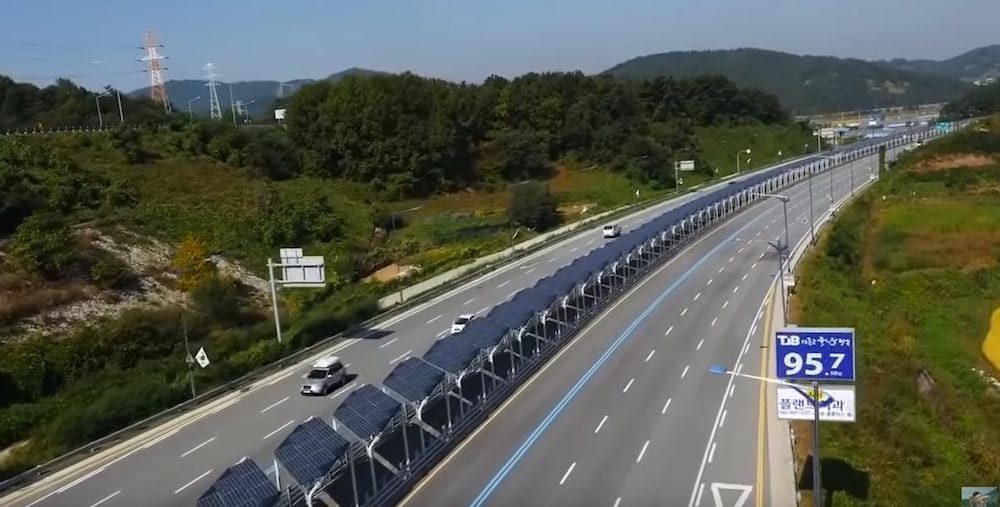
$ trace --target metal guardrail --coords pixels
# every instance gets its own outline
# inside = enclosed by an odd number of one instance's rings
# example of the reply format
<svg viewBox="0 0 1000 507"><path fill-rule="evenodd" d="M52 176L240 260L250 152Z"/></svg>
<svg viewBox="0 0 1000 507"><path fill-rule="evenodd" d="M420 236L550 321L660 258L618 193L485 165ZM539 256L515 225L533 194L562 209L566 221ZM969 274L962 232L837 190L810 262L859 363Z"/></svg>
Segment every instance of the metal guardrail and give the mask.
<svg viewBox="0 0 1000 507"><path fill-rule="evenodd" d="M484 265L437 287L415 296L345 331L329 337L276 361L263 366L243 376L219 385L191 399L162 411L73 450L15 476L0 482L0 493L6 493L14 489L25 486L69 465L73 464L160 424L171 418L184 414L226 393L244 388L252 382L286 367L296 364L317 351L330 346L359 330L368 328L465 283L498 267L532 254L579 232L578 227L531 247L517 250L512 255ZM691 187L680 193L672 193L621 207L604 218L615 218L645 209L719 183L738 175L731 175L716 181L711 181Z"/></svg>

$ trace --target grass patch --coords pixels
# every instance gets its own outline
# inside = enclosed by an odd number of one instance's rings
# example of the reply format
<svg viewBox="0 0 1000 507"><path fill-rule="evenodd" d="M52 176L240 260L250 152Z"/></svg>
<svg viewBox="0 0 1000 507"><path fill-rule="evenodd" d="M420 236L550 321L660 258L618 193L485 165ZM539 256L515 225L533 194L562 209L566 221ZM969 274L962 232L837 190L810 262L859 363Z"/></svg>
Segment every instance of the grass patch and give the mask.
<svg viewBox="0 0 1000 507"><path fill-rule="evenodd" d="M706 127L696 129L696 134L703 152L702 156L711 167L717 169L720 176L736 173L737 153L748 148L752 150L749 155L743 153L740 163L741 171L757 169L777 162L781 159L788 159L805 154L807 145L810 152L815 151L815 140L810 131L801 129L797 125L785 126L769 126L756 125L732 127ZM745 163L747 158L751 159L749 166ZM778 156L778 151L782 151L782 157Z"/></svg>
<svg viewBox="0 0 1000 507"><path fill-rule="evenodd" d="M983 380L973 369L990 369L980 352L992 312L1000 305L1000 203L975 193L976 185L955 185L964 168L913 171L925 155L919 152L908 157L866 195L843 211L799 270L797 294L791 301L792 320L802 326L854 326L858 335L858 422L853 424L825 424L821 431L823 457L842 460L871 478L867 499L854 498L842 491L835 492L833 505L946 505L954 502L960 485L1000 483L1000 428L995 423L995 414L1000 413L1000 392ZM808 424L795 423L799 471L811 441ZM978 171L975 180L980 183L1000 183L997 170ZM845 478L823 475L828 485ZM810 492L803 491L804 505L812 505ZM966 141L951 139L946 144L963 147ZM935 157L944 152L932 147Z"/></svg>

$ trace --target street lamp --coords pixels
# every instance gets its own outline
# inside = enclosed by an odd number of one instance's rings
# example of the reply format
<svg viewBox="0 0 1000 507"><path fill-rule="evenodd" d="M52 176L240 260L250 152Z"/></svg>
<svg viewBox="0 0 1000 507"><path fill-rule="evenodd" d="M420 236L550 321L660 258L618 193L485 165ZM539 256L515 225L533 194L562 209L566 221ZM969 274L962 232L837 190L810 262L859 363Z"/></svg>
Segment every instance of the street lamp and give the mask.
<svg viewBox="0 0 1000 507"><path fill-rule="evenodd" d="M822 490L820 468L820 441L819 434L821 394L818 381L814 381L810 384L812 388L807 397L814 409L813 428L813 483L814 505L818 506L822 505ZM734 377L742 377L781 386L792 387L801 392L801 386L778 379L741 373L730 370L719 364L714 364L709 367L709 373L716 375L730 375Z"/></svg>
<svg viewBox="0 0 1000 507"><path fill-rule="evenodd" d="M773 194L769 194L765 193L760 195L764 197L773 198L779 199L782 203L784 216L784 228L785 244L786 246L790 245L789 238L789 227L787 209L787 204L790 199L787 195Z"/></svg>
<svg viewBox="0 0 1000 507"><path fill-rule="evenodd" d="M189 119L193 119L192 103L201 99L201 98L202 97L198 96L196 97L188 100L187 103L187 107L189 114Z"/></svg>
<svg viewBox="0 0 1000 507"><path fill-rule="evenodd" d="M103 129L103 118L99 100L102 97L111 95L107 92L95 95L95 100L99 121L99 127Z"/></svg>
<svg viewBox="0 0 1000 507"><path fill-rule="evenodd" d="M746 148L745 150L741 150L737 152L736 156L737 166L737 174L740 174L741 170L740 163L741 165L740 159L741 157L744 153L748 155L752 152L750 148Z"/></svg>

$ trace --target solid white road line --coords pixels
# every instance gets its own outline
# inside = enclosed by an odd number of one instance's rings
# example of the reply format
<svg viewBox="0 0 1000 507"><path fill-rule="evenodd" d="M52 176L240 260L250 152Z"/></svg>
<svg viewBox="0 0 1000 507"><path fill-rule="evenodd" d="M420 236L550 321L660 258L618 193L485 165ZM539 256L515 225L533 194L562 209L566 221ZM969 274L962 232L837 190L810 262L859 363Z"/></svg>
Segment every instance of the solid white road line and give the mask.
<svg viewBox="0 0 1000 507"><path fill-rule="evenodd" d="M648 439L644 444L638 455L636 459L636 463L640 463L647 449L650 442Z"/></svg>
<svg viewBox="0 0 1000 507"><path fill-rule="evenodd" d="M724 424L727 414L728 410L724 410L720 421L719 424L719 428L721 428L725 425Z"/></svg>
<svg viewBox="0 0 1000 507"><path fill-rule="evenodd" d="M266 440L271 437L283 430L289 426L295 423L294 419L287 422L274 430L264 436L262 440Z"/></svg>
<svg viewBox="0 0 1000 507"><path fill-rule="evenodd" d="M510 299L514 297L519 291L515 291L510 293L506 296L506 299Z"/></svg>
<svg viewBox="0 0 1000 507"><path fill-rule="evenodd" d="M650 351L644 362L647 362L652 358L655 353L655 349L654 349Z"/></svg>
<svg viewBox="0 0 1000 507"><path fill-rule="evenodd" d="M564 474L559 482L559 485L563 485L575 467L576 463L574 461L568 468Z"/></svg>
<svg viewBox="0 0 1000 507"><path fill-rule="evenodd" d="M436 338L440 339L442 337L449 332L447 331L449 330L443 330L436 335Z"/></svg>
<svg viewBox="0 0 1000 507"><path fill-rule="evenodd" d="M333 394L328 397L330 399L334 399L346 393L350 392L356 384L356 382L351 382Z"/></svg>
<svg viewBox="0 0 1000 507"><path fill-rule="evenodd" d="M735 389L735 385L730 386L730 387L728 396L731 397L733 396Z"/></svg>
<svg viewBox="0 0 1000 507"><path fill-rule="evenodd" d="M214 436L209 439L199 444L180 455L181 459L185 457L216 440L218 438Z"/></svg>
<svg viewBox="0 0 1000 507"><path fill-rule="evenodd" d="M93 504L89 507L96 507L106 502L121 493L121 490L118 490Z"/></svg>
<svg viewBox="0 0 1000 507"><path fill-rule="evenodd" d="M379 346L380 349L383 349L398 341L398 338L394 338L384 343Z"/></svg>
<svg viewBox="0 0 1000 507"><path fill-rule="evenodd" d="M670 326L665 333L665 336L669 335L673 329L675 327L671 326Z"/></svg>
<svg viewBox="0 0 1000 507"><path fill-rule="evenodd" d="M704 483L701 483L699 487L697 497L695 501L695 505L700 505L700 502L703 494L704 488Z"/></svg>
<svg viewBox="0 0 1000 507"><path fill-rule="evenodd" d="M405 359L412 354L412 349L407 351L399 356L393 359L388 363L390 366L395 363L401 361Z"/></svg>
<svg viewBox="0 0 1000 507"><path fill-rule="evenodd" d="M598 433L605 423L607 421L608 417L606 414L601 420L595 429L594 432L596 434Z"/></svg>
<svg viewBox="0 0 1000 507"><path fill-rule="evenodd" d="M704 342L704 339L701 339L698 344L696 348L696 350L700 350Z"/></svg>
<svg viewBox="0 0 1000 507"><path fill-rule="evenodd" d="M631 378L624 388L622 392L626 394L633 383L634 382L634 378Z"/></svg>
<svg viewBox="0 0 1000 507"><path fill-rule="evenodd" d="M174 491L175 495L179 493L185 489L213 472L214 470L210 469Z"/></svg>
<svg viewBox="0 0 1000 507"><path fill-rule="evenodd" d="M708 460L708 463L712 463L714 459L714 455L716 450L717 443L713 442Z"/></svg>
<svg viewBox="0 0 1000 507"><path fill-rule="evenodd" d="M687 365L684 369L681 376L682 380L685 377L689 370L690 366L691 365Z"/></svg>
<svg viewBox="0 0 1000 507"><path fill-rule="evenodd" d="M672 398L670 400L669 398L661 410L661 414L665 414L671 404Z"/></svg>

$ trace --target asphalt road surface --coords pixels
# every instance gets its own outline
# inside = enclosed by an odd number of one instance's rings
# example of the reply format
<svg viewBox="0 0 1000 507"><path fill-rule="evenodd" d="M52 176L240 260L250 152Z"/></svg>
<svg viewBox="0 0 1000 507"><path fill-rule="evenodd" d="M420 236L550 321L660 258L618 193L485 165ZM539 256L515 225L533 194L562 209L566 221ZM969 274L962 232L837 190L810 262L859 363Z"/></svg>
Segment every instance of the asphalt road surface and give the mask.
<svg viewBox="0 0 1000 507"><path fill-rule="evenodd" d="M754 375L761 370L762 309L765 295L777 271L777 258L766 242L785 238L781 201L773 199L760 204L707 234L640 284L585 329L427 477L401 505L408 507L544 505L633 506L672 505L753 505L758 476L760 385L745 379L710 375L708 369L713 362ZM804 182L781 192L788 196L789 234L792 245L809 233L808 184ZM833 200L850 193L850 167L857 185L869 178L869 158L835 169ZM814 217L818 219L830 206L828 173L813 177Z"/></svg>
<svg viewBox="0 0 1000 507"><path fill-rule="evenodd" d="M496 270L380 324L374 337L347 340L297 365L258 382L244 392L233 393L204 408L149 432L138 445L99 455L96 463L75 466L0 499L4 506L76 507L81 506L162 506L191 505L225 469L246 456L254 459L265 469L273 465L273 451L292 429L310 416L319 415L328 418L350 390L367 382L379 384L395 365L411 355L421 355L439 338L444 336L454 318L461 313L485 314L490 308L607 241L601 237L601 223L559 243ZM357 377L347 386L326 397L301 397L296 389L313 359L332 353L339 355ZM655 206L619 221L625 232L674 207L697 197L698 193ZM657 363L663 372L674 364L666 361L677 351L663 349ZM711 311L692 303L690 317L704 318ZM712 287L706 287L703 302L711 301ZM728 281L731 274L718 274L718 284ZM691 379L703 376L699 371L692 365ZM606 431L622 426L622 421L613 421ZM647 388L640 382L633 389L640 393ZM705 343L714 351L721 345ZM623 403L636 397L621 397ZM731 325L720 320L719 327Z"/></svg>

